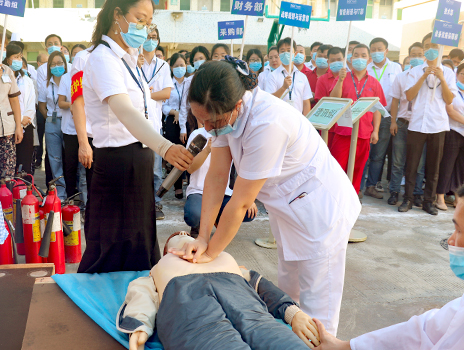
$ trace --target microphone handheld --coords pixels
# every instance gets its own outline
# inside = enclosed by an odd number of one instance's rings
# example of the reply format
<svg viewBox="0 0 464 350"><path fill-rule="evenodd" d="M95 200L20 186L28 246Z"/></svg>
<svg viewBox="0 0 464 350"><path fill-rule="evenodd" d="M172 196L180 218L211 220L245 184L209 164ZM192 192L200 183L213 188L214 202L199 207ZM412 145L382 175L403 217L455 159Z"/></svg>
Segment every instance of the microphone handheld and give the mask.
<svg viewBox="0 0 464 350"><path fill-rule="evenodd" d="M179 178L182 174L184 172L176 168L174 168L169 174L163 182L155 195L161 198L164 196L173 185ZM187 149L194 157L203 150L208 140L202 135L197 135L192 141Z"/></svg>

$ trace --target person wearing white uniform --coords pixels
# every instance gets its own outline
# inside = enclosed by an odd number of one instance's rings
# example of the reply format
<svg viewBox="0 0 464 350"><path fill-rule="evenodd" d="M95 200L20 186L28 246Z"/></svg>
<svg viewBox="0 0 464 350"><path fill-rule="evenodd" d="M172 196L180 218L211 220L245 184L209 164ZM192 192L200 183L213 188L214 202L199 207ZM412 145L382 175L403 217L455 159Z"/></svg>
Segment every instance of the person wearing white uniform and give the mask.
<svg viewBox="0 0 464 350"><path fill-rule="evenodd" d="M324 327L316 318L321 341L321 345L315 349L324 350L392 350L462 350L464 342L464 295L448 303L440 309L432 309L420 315L414 316L408 321L362 335L349 341L341 341L326 332ZM455 230L448 240L448 247L450 259L450 267L457 277L464 281L464 186L457 191L457 204L453 219Z"/></svg>
<svg viewBox="0 0 464 350"><path fill-rule="evenodd" d="M181 170L187 169L194 157L182 146L174 145L162 137L148 118L148 110L147 101L150 97L149 88L137 65L138 49L146 40L153 16L154 2L150 0L113 0L105 3L98 17L92 41L93 49L87 61L83 75L83 95L85 103L85 114L91 124L94 148L94 170L90 191L91 210L87 209L88 229L86 233L87 247L77 272L95 273L126 270L135 271L150 269L160 259L160 251L157 243L153 177L154 151Z"/></svg>
<svg viewBox="0 0 464 350"><path fill-rule="evenodd" d="M219 255L235 236L246 212L256 198L264 204L269 214L270 225L278 245L278 285L295 301L299 300L302 310L312 317L320 317L331 333L336 334L344 282L345 258L349 234L361 210L359 200L348 178L338 163L332 156L316 130L304 116L286 103L254 86L247 72L246 62L210 62L201 67L192 81L189 97L192 113L215 138L212 145L211 164L205 180L199 236L196 241L180 250L172 250L175 254L198 263L210 261ZM228 180L229 169L232 159L238 173L232 197L223 212L214 236L210 239L210 234L218 214Z"/></svg>
<svg viewBox="0 0 464 350"><path fill-rule="evenodd" d="M277 47L282 65L270 74L269 74L265 84L265 91L270 93L286 102L305 115L311 110L310 100L313 96L306 76L298 70L296 66L292 63L292 71L289 75L290 64L291 58L290 59L291 38L280 39L277 45ZM294 53L296 50L296 45L293 41Z"/></svg>
<svg viewBox="0 0 464 350"><path fill-rule="evenodd" d="M270 73L274 72L273 71L281 66L281 63L279 55L277 48L277 46L272 46L269 50L268 52L269 64L268 66L264 68L263 72L260 73L258 77L258 85L260 89L265 90L265 84Z"/></svg>

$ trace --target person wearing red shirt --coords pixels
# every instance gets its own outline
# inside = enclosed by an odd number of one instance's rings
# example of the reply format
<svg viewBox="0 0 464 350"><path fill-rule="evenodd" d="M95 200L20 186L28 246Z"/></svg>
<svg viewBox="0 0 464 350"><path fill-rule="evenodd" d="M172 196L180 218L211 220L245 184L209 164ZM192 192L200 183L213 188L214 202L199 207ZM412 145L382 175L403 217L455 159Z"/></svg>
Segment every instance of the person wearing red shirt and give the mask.
<svg viewBox="0 0 464 350"><path fill-rule="evenodd" d="M362 97L379 97L383 106L386 106L386 101L381 84L367 73L367 63L370 58L370 50L365 44L359 44L353 50L352 61L353 71L347 74L346 69L342 68L337 79L332 88L330 97L345 98L350 98L355 101ZM374 144L378 142L379 137L378 134L381 118L380 111L373 112L367 112L359 121L359 129L353 177L353 185L358 194L359 193L362 176L365 164L369 156L370 143ZM350 146L352 128L340 126L336 125L335 133L330 151L334 157L345 171L347 170Z"/></svg>
<svg viewBox="0 0 464 350"><path fill-rule="evenodd" d="M295 56L293 60L294 63L296 67L301 73L305 74L308 79L308 83L309 81L309 75L311 71L305 64L306 59L305 48L301 45L297 45L296 48Z"/></svg>
<svg viewBox="0 0 464 350"><path fill-rule="evenodd" d="M328 61L330 69L323 75L319 78L316 85L314 101L316 105L321 98L330 96L330 92L335 80L338 76L340 71L343 66L344 54L344 50L338 47L332 47L328 52ZM330 149L335 132L335 124L329 131L328 145L329 149Z"/></svg>
<svg viewBox="0 0 464 350"><path fill-rule="evenodd" d="M328 56L328 52L332 47L332 45L322 45L317 49L316 60L316 68L310 71L308 78L310 86L312 92L315 92L318 79L329 71ZM314 98L311 103L311 107L314 107L316 103Z"/></svg>

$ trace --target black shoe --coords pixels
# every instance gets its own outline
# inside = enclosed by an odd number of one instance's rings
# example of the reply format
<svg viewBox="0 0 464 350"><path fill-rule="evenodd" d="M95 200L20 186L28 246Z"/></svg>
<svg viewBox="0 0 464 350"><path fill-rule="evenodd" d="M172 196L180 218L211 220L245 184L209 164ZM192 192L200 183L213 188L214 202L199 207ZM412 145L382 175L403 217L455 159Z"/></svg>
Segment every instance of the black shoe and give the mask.
<svg viewBox="0 0 464 350"><path fill-rule="evenodd" d="M401 212L405 212L409 211L412 207L412 202L410 200L406 199L404 199L402 203L398 208L398 211Z"/></svg>
<svg viewBox="0 0 464 350"><path fill-rule="evenodd" d="M423 210L431 215L438 215L438 211L436 207L432 204L434 203L427 202L423 204L422 209Z"/></svg>
<svg viewBox="0 0 464 350"><path fill-rule="evenodd" d="M42 162L36 162L34 165L35 168L37 169L41 168L42 164Z"/></svg>
<svg viewBox="0 0 464 350"><path fill-rule="evenodd" d="M413 205L416 207L422 208L423 204L423 200L421 195L414 195Z"/></svg>
<svg viewBox="0 0 464 350"><path fill-rule="evenodd" d="M388 200L388 204L391 205L396 205L398 201L398 196L399 196L398 192L391 192L390 197Z"/></svg>
<svg viewBox="0 0 464 350"><path fill-rule="evenodd" d="M156 220L164 220L165 218L165 216L161 209L159 205L155 205L156 211Z"/></svg>
<svg viewBox="0 0 464 350"><path fill-rule="evenodd" d="M196 239L198 237L199 233L199 227L191 227L191 229L190 233L191 237L195 238Z"/></svg>

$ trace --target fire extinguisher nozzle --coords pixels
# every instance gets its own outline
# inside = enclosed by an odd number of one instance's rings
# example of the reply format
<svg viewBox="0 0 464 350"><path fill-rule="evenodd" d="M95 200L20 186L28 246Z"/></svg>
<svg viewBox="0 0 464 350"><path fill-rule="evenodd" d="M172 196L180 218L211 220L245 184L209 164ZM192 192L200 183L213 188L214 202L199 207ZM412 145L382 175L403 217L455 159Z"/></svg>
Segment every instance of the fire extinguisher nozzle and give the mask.
<svg viewBox="0 0 464 350"><path fill-rule="evenodd" d="M162 186L160 186L156 194L156 196L160 198L164 196L168 191L170 189L167 189Z"/></svg>
<svg viewBox="0 0 464 350"><path fill-rule="evenodd" d="M66 237L73 233L72 232L71 228L63 221L62 220L63 232L64 237Z"/></svg>
<svg viewBox="0 0 464 350"><path fill-rule="evenodd" d="M52 230L53 223L54 219L54 212L53 210L49 212L47 224L45 228L40 248L39 253L38 255L43 258L48 258L50 245Z"/></svg>

